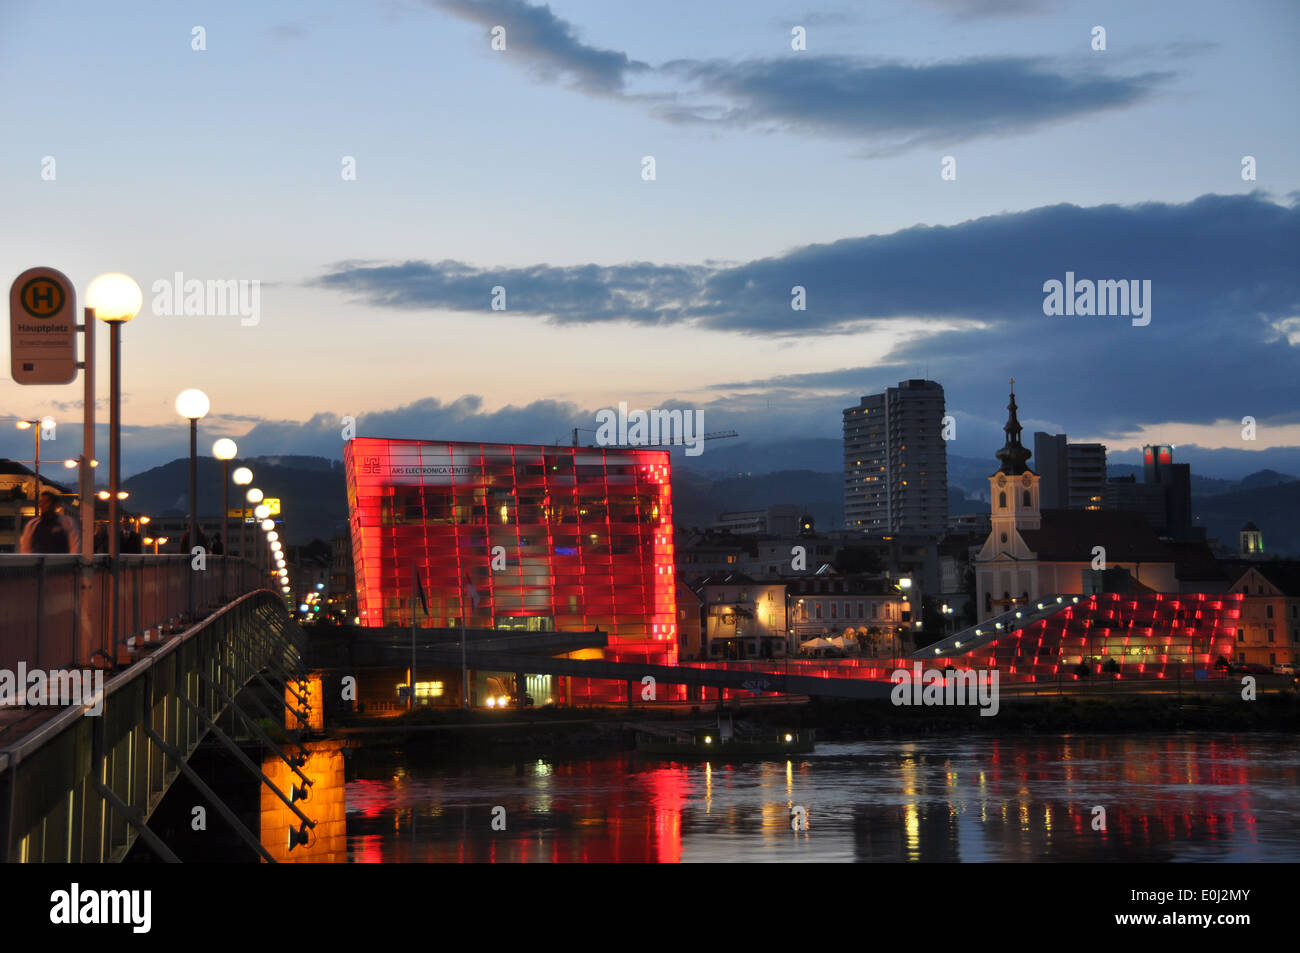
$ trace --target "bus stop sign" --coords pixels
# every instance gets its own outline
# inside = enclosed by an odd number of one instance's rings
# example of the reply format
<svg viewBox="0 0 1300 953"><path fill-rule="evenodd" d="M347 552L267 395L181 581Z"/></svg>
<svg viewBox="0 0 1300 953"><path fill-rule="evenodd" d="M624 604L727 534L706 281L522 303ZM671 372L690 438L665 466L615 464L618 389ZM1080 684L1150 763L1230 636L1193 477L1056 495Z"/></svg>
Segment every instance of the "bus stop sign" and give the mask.
<svg viewBox="0 0 1300 953"><path fill-rule="evenodd" d="M18 384L68 384L77 376L75 292L68 278L53 268L39 267L24 271L13 283L10 290L11 376Z"/></svg>

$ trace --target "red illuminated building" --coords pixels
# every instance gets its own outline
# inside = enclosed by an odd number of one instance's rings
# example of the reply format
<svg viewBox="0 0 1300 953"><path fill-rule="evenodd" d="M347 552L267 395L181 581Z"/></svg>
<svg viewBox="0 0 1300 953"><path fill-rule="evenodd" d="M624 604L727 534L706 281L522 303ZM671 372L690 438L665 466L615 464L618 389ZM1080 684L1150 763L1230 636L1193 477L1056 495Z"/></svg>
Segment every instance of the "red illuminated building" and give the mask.
<svg viewBox="0 0 1300 953"><path fill-rule="evenodd" d="M486 628L607 633L607 659L676 665L677 645L669 453L663 449L591 448L358 438L347 443L344 454L359 616L367 626L409 626L413 570L418 571L428 597L428 619L420 615L420 626ZM591 683L597 695L617 687Z"/></svg>

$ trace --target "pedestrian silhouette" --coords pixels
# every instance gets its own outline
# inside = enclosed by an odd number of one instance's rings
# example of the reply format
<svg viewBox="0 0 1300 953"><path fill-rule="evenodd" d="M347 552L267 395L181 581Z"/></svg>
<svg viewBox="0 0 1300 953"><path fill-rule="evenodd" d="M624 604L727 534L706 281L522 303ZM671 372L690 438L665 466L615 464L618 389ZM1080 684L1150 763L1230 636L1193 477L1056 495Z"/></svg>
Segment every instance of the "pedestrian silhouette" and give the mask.
<svg viewBox="0 0 1300 953"><path fill-rule="evenodd" d="M41 492L38 499L38 515L27 523L21 535L19 549L20 553L77 554L80 549L80 533L75 521L59 512L60 499L57 493L48 489Z"/></svg>

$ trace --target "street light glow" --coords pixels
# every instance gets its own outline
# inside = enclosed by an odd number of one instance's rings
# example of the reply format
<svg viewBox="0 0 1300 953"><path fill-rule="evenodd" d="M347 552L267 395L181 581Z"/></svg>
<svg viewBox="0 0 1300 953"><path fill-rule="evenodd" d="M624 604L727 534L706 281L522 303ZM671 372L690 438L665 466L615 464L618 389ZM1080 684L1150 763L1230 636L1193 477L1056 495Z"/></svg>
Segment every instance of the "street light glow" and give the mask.
<svg viewBox="0 0 1300 953"><path fill-rule="evenodd" d="M231 460L237 455L238 451L237 445L234 440L227 438L220 438L214 442L212 449L213 456L219 460Z"/></svg>
<svg viewBox="0 0 1300 953"><path fill-rule="evenodd" d="M210 407L210 401L206 394L200 390L194 389L187 389L178 395L175 402L175 409L180 416L193 420L200 419L208 414Z"/></svg>
<svg viewBox="0 0 1300 953"><path fill-rule="evenodd" d="M264 493L259 489L255 487L248 489L246 496L247 503L248 502L255 505L261 503L264 498Z"/></svg>
<svg viewBox="0 0 1300 953"><path fill-rule="evenodd" d="M107 323L125 323L134 318L139 312L143 303L141 288L130 276L120 273L105 273L95 278L88 287L86 298L87 305L95 311L96 318Z"/></svg>
<svg viewBox="0 0 1300 953"><path fill-rule="evenodd" d="M232 475L233 482L238 485L246 485L252 482L253 475L251 469L244 467L240 467L235 470Z"/></svg>

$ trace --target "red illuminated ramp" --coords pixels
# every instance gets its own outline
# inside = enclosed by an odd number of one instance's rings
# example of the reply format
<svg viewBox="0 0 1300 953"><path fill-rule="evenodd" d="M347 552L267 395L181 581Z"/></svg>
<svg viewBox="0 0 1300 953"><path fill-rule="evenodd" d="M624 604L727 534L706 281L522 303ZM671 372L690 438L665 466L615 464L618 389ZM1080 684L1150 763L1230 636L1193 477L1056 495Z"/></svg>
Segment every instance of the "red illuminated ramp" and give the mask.
<svg viewBox="0 0 1300 953"><path fill-rule="evenodd" d="M1018 630L1051 617L1071 606L1079 603L1081 597L1077 595L1051 595L1037 599L960 631L913 653L910 658L917 660L941 657L950 658L961 656Z"/></svg>

